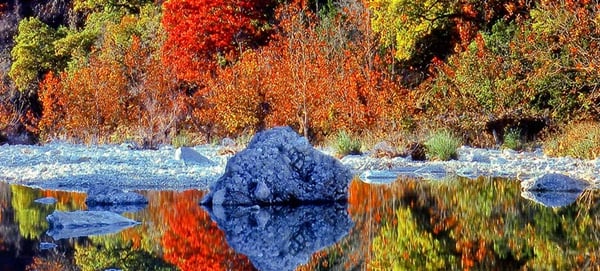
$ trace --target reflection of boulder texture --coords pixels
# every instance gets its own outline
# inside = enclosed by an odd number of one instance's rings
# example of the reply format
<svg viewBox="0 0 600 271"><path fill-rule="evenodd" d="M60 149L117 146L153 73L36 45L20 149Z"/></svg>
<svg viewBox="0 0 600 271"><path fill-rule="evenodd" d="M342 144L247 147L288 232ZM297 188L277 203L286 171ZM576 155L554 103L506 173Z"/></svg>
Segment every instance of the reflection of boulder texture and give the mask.
<svg viewBox="0 0 600 271"><path fill-rule="evenodd" d="M567 206L571 204L576 201L581 194L581 192L536 192L522 191L521 196L525 198L548 207L560 207Z"/></svg>
<svg viewBox="0 0 600 271"><path fill-rule="evenodd" d="M306 263L312 254L335 243L347 234L353 224L347 212L347 204L334 203L322 205L280 206L259 207L255 206L251 207L213 206L211 217L225 233L229 245L238 252L247 255L258 270L274 270L278 271L293 270L299 265Z"/></svg>
<svg viewBox="0 0 600 271"><path fill-rule="evenodd" d="M50 230L46 233L56 240L68 238L97 235L101 235L118 232L140 223L112 212L104 211L77 211L69 212L55 211L46 218L50 225Z"/></svg>
<svg viewBox="0 0 600 271"><path fill-rule="evenodd" d="M523 190L530 191L536 191L540 192L549 191L572 192L580 192L586 189L589 185L589 183L582 180L576 179L565 175L559 174L547 174L540 177L525 181L521 183Z"/></svg>
<svg viewBox="0 0 600 271"><path fill-rule="evenodd" d="M224 175L211 187L210 192L203 200L203 204L214 205L264 205L288 203L328 202L345 200L348 196L348 185L352 177L351 172L337 160L314 149L305 138L300 136L288 127L280 127L256 134L246 149L237 154L228 161Z"/></svg>

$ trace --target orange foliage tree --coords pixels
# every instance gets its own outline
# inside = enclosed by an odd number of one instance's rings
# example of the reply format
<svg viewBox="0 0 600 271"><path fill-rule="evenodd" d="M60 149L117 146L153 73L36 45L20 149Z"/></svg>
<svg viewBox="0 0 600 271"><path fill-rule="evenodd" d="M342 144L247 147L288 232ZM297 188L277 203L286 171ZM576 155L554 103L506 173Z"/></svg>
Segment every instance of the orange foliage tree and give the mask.
<svg viewBox="0 0 600 271"><path fill-rule="evenodd" d="M48 74L40 87L40 98L43 105L43 117L40 126L47 137L62 136L81 141L100 141L134 139L147 148L153 148L159 143L168 142L169 137L173 134L181 117L180 97L174 76L169 67L163 65L160 58L161 36L153 36L156 40L148 38L146 31L152 31L152 17L138 17L134 15L126 15L118 22L106 24L107 33L98 48L91 55L86 64L58 75ZM113 140L110 135L118 135Z"/></svg>
<svg viewBox="0 0 600 271"><path fill-rule="evenodd" d="M129 118L133 122L128 125L137 130L137 134L143 138L143 143L148 147L155 147L157 143L161 143L168 142L169 137L176 133L177 126L182 117L183 111L181 99L182 94L178 91L172 70L168 67L164 66L153 49L143 45L139 38L133 36L132 43L124 57L125 74L129 80L128 87L128 94L132 100L128 110L132 113L137 113L137 117Z"/></svg>
<svg viewBox="0 0 600 271"><path fill-rule="evenodd" d="M40 136L43 138L55 138L60 135L64 135L67 133L66 128L68 127L63 126L66 116L67 100L65 96L62 92L63 90L60 75L58 76L53 72L48 72L40 84L39 96L41 104L43 105L42 118L39 124L39 128L42 133Z"/></svg>
<svg viewBox="0 0 600 271"><path fill-rule="evenodd" d="M11 125L14 125L18 120L18 115L13 103L11 101L11 94L9 90L8 82L5 81L5 75L0 71L0 131L2 131Z"/></svg>
<svg viewBox="0 0 600 271"><path fill-rule="evenodd" d="M294 127L306 136L319 139L340 129L358 131L373 127L383 119L385 106L394 102L393 94L401 92L400 88L374 67L374 63L378 61L375 44L367 29L368 14L362 6L336 10L326 17L320 18L305 8L290 3L278 9L279 29L272 37L269 45L253 51L246 51L235 64L216 70L215 76L206 82L204 101L209 104L207 111L197 110L195 118L211 117L223 134L228 134L244 131L254 131L266 126L287 125ZM357 21L362 23L359 33L354 28ZM357 36L348 38L353 33Z"/></svg>

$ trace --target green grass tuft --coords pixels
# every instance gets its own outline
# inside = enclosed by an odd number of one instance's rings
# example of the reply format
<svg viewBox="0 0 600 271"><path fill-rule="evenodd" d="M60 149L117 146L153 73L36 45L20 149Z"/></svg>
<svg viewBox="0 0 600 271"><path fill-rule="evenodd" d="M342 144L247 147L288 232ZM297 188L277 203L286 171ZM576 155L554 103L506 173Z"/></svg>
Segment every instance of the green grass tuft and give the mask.
<svg viewBox="0 0 600 271"><path fill-rule="evenodd" d="M445 161L457 158L457 149L460 147L461 143L460 139L455 136L447 130L441 130L431 135L428 140L424 143L426 148L427 153L427 157L431 160L440 160Z"/></svg>
<svg viewBox="0 0 600 271"><path fill-rule="evenodd" d="M524 145L521 139L521 130L519 129L509 129L504 136L504 141L502 145L502 148L515 150L522 150Z"/></svg>
<svg viewBox="0 0 600 271"><path fill-rule="evenodd" d="M344 156L352 154L360 154L361 152L362 143L358 140L354 139L345 131L340 131L337 135L334 142L334 146L337 156Z"/></svg>

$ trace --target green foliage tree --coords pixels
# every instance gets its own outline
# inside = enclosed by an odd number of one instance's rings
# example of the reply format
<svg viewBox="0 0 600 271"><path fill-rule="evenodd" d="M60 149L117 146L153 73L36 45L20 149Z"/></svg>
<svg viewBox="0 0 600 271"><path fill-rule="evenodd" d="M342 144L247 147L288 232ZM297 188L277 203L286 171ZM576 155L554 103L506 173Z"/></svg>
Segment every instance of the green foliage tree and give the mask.
<svg viewBox="0 0 600 271"><path fill-rule="evenodd" d="M9 72L9 75L14 82L18 90L26 93L35 94L38 85L42 75L48 71L55 69L60 70L64 63L55 53L54 42L64 35L63 31L58 31L45 24L38 19L33 17L21 20L18 27L18 34L15 39L15 45L11 52L13 62Z"/></svg>
<svg viewBox="0 0 600 271"><path fill-rule="evenodd" d="M435 32L448 31L450 26L450 19L454 16L458 16L458 1L448 0L428 0L424 1L404 0L372 0L367 2L373 13L372 22L373 31L379 33L381 37L381 45L385 47L394 49L396 58L401 61L405 61L409 60L427 48L420 47L418 42Z"/></svg>

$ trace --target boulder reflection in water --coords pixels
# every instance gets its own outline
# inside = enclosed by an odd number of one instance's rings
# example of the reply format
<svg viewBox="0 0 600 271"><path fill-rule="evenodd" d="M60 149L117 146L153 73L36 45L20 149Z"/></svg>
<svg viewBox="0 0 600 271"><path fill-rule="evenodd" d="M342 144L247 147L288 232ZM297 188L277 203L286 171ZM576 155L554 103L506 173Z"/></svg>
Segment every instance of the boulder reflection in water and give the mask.
<svg viewBox="0 0 600 271"><path fill-rule="evenodd" d="M249 207L237 206L220 206L206 207L212 218L225 233L228 244L238 252L247 255L258 270L275 270L280 271L293 270L298 266L307 262L313 253L334 244L348 234L353 225L352 221L347 212L347 204L333 203L333 204L289 206L269 206L265 207L253 206Z"/></svg>
<svg viewBox="0 0 600 271"><path fill-rule="evenodd" d="M523 191L521 194L522 197L543 205L549 207L564 207L570 205L575 202L582 192L572 192L550 191L546 192L528 191Z"/></svg>

